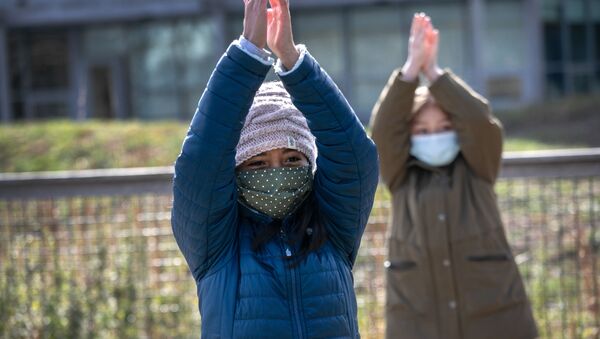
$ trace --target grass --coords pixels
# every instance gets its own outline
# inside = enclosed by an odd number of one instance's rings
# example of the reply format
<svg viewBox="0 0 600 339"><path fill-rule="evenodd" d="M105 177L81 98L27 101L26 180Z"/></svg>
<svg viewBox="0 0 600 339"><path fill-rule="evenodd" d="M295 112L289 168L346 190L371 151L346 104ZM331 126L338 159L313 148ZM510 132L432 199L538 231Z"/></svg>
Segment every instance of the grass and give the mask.
<svg viewBox="0 0 600 339"><path fill-rule="evenodd" d="M586 147L595 146L600 146L600 135L597 130L600 125L600 91L586 95L577 95L548 101L509 111L496 111L497 115L503 123L508 138L521 138L538 141L544 144L548 143L562 145L578 145Z"/></svg>
<svg viewBox="0 0 600 339"><path fill-rule="evenodd" d="M49 121L36 123L18 124L0 127L0 172L46 171L128 167L165 166L172 164L179 152L182 141L187 129L187 125L179 122L137 122L93 121L81 123L66 121Z"/></svg>
<svg viewBox="0 0 600 339"><path fill-rule="evenodd" d="M0 172L52 171L59 170L159 166L170 166L179 154L181 144L187 130L188 122L174 121L94 121L76 122L68 120L54 120L42 122L19 123L8 125L0 125ZM600 147L600 134L597 129L600 124L600 92L587 95L573 96L533 105L509 111L495 111L505 128L505 151L523 151L564 148Z"/></svg>
<svg viewBox="0 0 600 339"><path fill-rule="evenodd" d="M16 124L0 126L0 172L16 172L45 171L160 166L171 166L178 155L188 126L187 122L164 121L158 122L126 121L94 121L78 122L59 120L55 121ZM559 148L586 147L583 143L542 142L531 139L519 137L506 139L505 151L533 150Z"/></svg>
<svg viewBox="0 0 600 339"><path fill-rule="evenodd" d="M519 137L511 138L510 137L505 140L504 147L504 151L526 151L543 150L552 149L575 148L583 148L588 147L584 144L576 143L554 142L556 143L538 141L533 139L517 138Z"/></svg>

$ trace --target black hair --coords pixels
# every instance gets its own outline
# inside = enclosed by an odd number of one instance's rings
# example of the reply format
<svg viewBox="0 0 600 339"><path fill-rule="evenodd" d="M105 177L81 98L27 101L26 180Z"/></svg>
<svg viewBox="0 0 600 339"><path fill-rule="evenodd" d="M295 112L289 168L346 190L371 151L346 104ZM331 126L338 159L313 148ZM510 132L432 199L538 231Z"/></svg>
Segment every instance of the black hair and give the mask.
<svg viewBox="0 0 600 339"><path fill-rule="evenodd" d="M289 228L286 232L285 240L289 246L294 246L300 243L299 251L288 257L284 257L288 262L290 267L294 267L301 263L310 252L316 251L324 245L327 239L327 231L319 221L318 205L315 202L314 192L311 192L306 199L297 210L293 213ZM282 228L282 224L281 220L274 220L274 221L259 228L255 229L252 242L252 247L254 251L260 251L266 243L270 241L274 236L279 236Z"/></svg>

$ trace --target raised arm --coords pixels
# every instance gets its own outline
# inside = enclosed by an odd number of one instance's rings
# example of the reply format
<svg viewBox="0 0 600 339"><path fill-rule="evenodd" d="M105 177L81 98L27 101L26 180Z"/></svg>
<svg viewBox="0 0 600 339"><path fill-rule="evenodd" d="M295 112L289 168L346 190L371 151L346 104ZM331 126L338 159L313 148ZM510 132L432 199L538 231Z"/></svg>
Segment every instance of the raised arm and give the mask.
<svg viewBox="0 0 600 339"><path fill-rule="evenodd" d="M437 79L429 89L441 108L450 115L453 127L457 132L462 155L476 175L491 183L495 182L500 167L502 154L503 132L501 124L492 114L487 100L479 95L449 70Z"/></svg>
<svg viewBox="0 0 600 339"><path fill-rule="evenodd" d="M380 158L382 180L392 192L397 189L404 180L410 148L410 122L415 92L419 81L418 77L423 68L424 61L427 57L427 48L425 44L426 33L430 20L420 12L413 17L408 45L408 56L403 66L392 73L378 100L373 109L371 123L373 139L377 145Z"/></svg>
<svg viewBox="0 0 600 339"><path fill-rule="evenodd" d="M503 132L501 124L492 114L488 101L477 93L458 77L448 70L442 71L437 63L438 47L439 38L438 31L433 29L430 21L425 25L427 26L425 39L426 53L422 71L431 83L430 91L439 106L450 115L453 127L457 132L462 155L476 175L489 182L494 183L497 177L502 157Z"/></svg>
<svg viewBox="0 0 600 339"><path fill-rule="evenodd" d="M404 179L406 172L406 162L409 157L410 124L412 105L419 74L423 74L430 82L430 92L439 106L450 115L452 126L457 132L462 154L471 169L483 179L493 183L496 179L500 164L502 148L502 126L492 115L487 101L470 88L461 80L450 72L441 70L437 63L439 32L433 28L430 18L423 13L417 13L413 19L410 36L407 60L401 70L394 71L373 110L373 138L377 144L381 160L381 172L384 181L392 191L398 188Z"/></svg>
<svg viewBox="0 0 600 339"><path fill-rule="evenodd" d="M174 235L195 279L199 280L214 266L225 261L230 248L236 242L237 212L237 195L235 187L235 152L245 117L257 92L271 66L260 62L232 44L219 61L200 100L197 110L192 120L180 154L175 164L175 173L173 189L174 199L172 211L172 224ZM266 25L266 0L265 1L264 13Z"/></svg>
<svg viewBox="0 0 600 339"><path fill-rule="evenodd" d="M411 113L417 81L409 82L403 79L403 73L398 69L393 72L373 109L371 123L372 137L377 146L379 154L382 179L391 191L397 189L404 179L406 172L407 161L409 157L410 145L410 125Z"/></svg>
<svg viewBox="0 0 600 339"><path fill-rule="evenodd" d="M353 264L357 254L363 232L371 209L378 180L378 168L377 155L374 143L368 138L362 126L345 98L331 79L307 51L299 58L300 54L293 43L291 32L291 24L287 2L283 0L271 0L273 11L272 21L274 32L279 32L279 37L269 41L269 45L285 69L293 69L280 75L281 79L292 98L293 103L305 116L311 131L315 136L318 149L317 166L314 186L315 196L322 221L327 230L329 239L338 250Z"/></svg>
<svg viewBox="0 0 600 339"><path fill-rule="evenodd" d="M333 244L345 254L352 264L355 260L362 235L370 213L378 180L378 161L375 146L367 136L362 126L346 100L335 84L307 52L300 66L293 73L282 76L282 80L299 110L304 113L311 131L315 135L318 151L317 168L314 187L317 204L329 237Z"/></svg>

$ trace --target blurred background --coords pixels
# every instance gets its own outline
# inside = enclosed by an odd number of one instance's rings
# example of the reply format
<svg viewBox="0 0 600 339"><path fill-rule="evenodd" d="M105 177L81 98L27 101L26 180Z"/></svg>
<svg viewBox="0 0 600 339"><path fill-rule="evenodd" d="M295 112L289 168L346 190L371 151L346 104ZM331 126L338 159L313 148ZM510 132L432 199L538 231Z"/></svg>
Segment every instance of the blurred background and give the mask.
<svg viewBox="0 0 600 339"><path fill-rule="evenodd" d="M0 0L0 338L198 338L200 322L194 284L170 233L170 215L172 166L198 101L218 58L242 31L243 3L239 0ZM441 33L440 66L449 67L488 99L506 128L505 159L497 191L508 235L529 291L542 338L600 338L600 96L600 0L291 0L295 42L303 43L338 84L367 128L371 109L393 69L403 65L412 13L425 11ZM378 193L355 270L361 330L364 338L382 338L383 332L385 233L389 212L389 194L382 188Z"/></svg>
<svg viewBox="0 0 600 339"><path fill-rule="evenodd" d="M217 60L231 40L238 37L242 29L243 7L240 0L3 0L0 6L0 34L1 116L3 122L52 118L86 119L95 118L120 119L189 119L193 113L199 96ZM512 109L576 94L590 94L600 87L600 2L593 0L472 0L465 1L339 0L291 1L296 41L305 43L346 94L363 121L368 121L372 106L391 71L402 64L406 55L407 40L412 14L419 11L427 12L441 32L440 64L449 67L492 101L497 110Z"/></svg>

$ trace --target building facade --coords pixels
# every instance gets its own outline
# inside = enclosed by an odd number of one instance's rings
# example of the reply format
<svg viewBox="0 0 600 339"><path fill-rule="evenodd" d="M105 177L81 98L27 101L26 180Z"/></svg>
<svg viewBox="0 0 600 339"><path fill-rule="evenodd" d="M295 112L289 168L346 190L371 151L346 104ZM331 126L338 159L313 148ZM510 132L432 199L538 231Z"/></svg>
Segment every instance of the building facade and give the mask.
<svg viewBox="0 0 600 339"><path fill-rule="evenodd" d="M188 119L193 113L214 65L229 43L242 32L243 2L235 0L4 0L0 4L0 116L3 122L52 118L91 119ZM429 14L441 32L440 65L449 67L489 98L496 108L508 108L575 93L590 93L600 87L600 1L594 0L304 0L292 2L295 41L303 43L340 86L363 121L368 121L371 109L390 72L404 62L411 18L414 12L423 11Z"/></svg>

